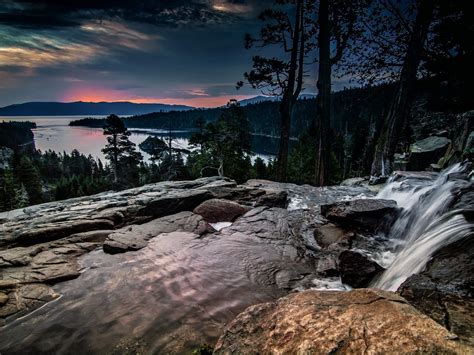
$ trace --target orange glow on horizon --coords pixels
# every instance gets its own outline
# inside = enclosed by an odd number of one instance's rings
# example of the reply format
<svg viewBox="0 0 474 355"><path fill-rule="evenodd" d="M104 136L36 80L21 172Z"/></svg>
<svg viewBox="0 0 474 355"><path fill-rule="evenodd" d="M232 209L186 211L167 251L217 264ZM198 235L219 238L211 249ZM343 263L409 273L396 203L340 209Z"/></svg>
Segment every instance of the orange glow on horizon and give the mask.
<svg viewBox="0 0 474 355"><path fill-rule="evenodd" d="M94 88L92 89L75 89L68 92L62 96L61 100L65 102L74 102L78 101L89 102L122 102L145 103L155 103L175 105L183 105L196 107L200 108L204 107L209 108L217 107L225 105L232 99L241 100L253 97L252 95L229 95L213 97L205 97L201 96L192 98L168 98L146 97L125 97L123 92L116 90L98 89Z"/></svg>

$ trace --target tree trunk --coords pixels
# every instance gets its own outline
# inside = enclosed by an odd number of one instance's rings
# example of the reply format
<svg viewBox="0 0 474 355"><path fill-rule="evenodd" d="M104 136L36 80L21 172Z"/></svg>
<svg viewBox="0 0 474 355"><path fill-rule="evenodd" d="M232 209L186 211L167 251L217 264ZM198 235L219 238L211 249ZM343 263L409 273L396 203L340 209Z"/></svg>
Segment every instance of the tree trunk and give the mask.
<svg viewBox="0 0 474 355"><path fill-rule="evenodd" d="M117 183L118 181L118 136L119 135L115 134L113 136L113 146L114 150L113 157L113 168L112 166L113 171L113 175L114 183Z"/></svg>
<svg viewBox="0 0 474 355"><path fill-rule="evenodd" d="M433 0L420 0L419 7L410 41L403 65L395 96L393 100L378 141L371 170L371 175L374 176L386 175L392 171L392 162L401 133L405 125L409 124L410 106L412 102L414 88L416 81L420 58L432 18L434 7Z"/></svg>
<svg viewBox="0 0 474 355"><path fill-rule="evenodd" d="M276 179L279 181L287 181L287 171L289 148L289 144L291 124L291 117L293 106L293 102L295 101L301 89L299 83L299 60L304 53L300 52L300 45L304 39L302 35L303 19L303 0L298 0L297 2L295 22L292 44L289 73L288 74L288 84L283 95L280 105L280 139L279 150L277 160L277 166ZM300 53L300 57L297 56Z"/></svg>
<svg viewBox="0 0 474 355"><path fill-rule="evenodd" d="M319 34L318 38L319 54L319 64L317 88L318 88L317 109L318 146L315 165L315 186L323 186L328 184L329 170L329 162L330 154L329 145L330 123L330 104L331 82L331 68L330 45L329 1L330 0L321 0L319 7Z"/></svg>
<svg viewBox="0 0 474 355"><path fill-rule="evenodd" d="M220 155L218 161L219 159L218 175L221 177L225 176L224 175L224 159L222 155Z"/></svg>
<svg viewBox="0 0 474 355"><path fill-rule="evenodd" d="M282 98L282 102L280 104L280 117L281 123L279 147L277 171L277 181L287 181L287 171L289 148L289 143L291 123L291 113L292 109L289 101L289 97L286 95Z"/></svg>

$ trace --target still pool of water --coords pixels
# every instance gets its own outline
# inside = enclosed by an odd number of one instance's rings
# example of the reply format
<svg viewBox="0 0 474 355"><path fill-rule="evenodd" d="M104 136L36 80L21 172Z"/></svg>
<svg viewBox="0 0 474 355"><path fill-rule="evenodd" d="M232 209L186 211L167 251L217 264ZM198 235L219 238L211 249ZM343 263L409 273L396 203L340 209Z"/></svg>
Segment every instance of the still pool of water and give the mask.
<svg viewBox="0 0 474 355"><path fill-rule="evenodd" d="M42 151L52 150L58 152L65 152L70 153L74 148L86 155L90 155L104 160L105 158L101 150L106 143L106 139L101 130L103 129L83 127L73 127L69 126L70 122L84 117L82 116L12 116L10 117L0 117L0 121L28 121L37 123L37 128L33 130L35 138L35 144L36 148ZM168 136L168 131L151 129L147 130L131 129L130 140L137 145L144 141L150 135L155 135L164 138ZM188 132L173 132L174 146L177 148L188 149ZM145 161L149 161L149 155L142 151ZM106 116L91 116L95 118L103 118Z"/></svg>
<svg viewBox="0 0 474 355"><path fill-rule="evenodd" d="M0 116L0 121L28 121L37 123L37 128L33 130L35 137L35 144L36 148L42 151L52 150L58 152L64 152L69 153L75 149L86 155L91 155L102 160L106 159L101 150L106 143L106 139L102 132L102 129L97 128L79 127L72 127L68 125L71 122L85 117L79 116ZM257 136L253 136L252 145L252 149L256 156L258 156L267 161L272 158L273 154L277 150L278 140L270 137ZM147 137L151 135L165 139L169 136L169 131L158 129L142 129L128 128L131 132L130 140L137 145L144 141ZM189 149L188 139L192 133L184 131L172 131L173 141L173 147L180 149ZM145 161L149 161L149 156L146 152L141 151ZM94 118L103 118L106 116L90 116Z"/></svg>

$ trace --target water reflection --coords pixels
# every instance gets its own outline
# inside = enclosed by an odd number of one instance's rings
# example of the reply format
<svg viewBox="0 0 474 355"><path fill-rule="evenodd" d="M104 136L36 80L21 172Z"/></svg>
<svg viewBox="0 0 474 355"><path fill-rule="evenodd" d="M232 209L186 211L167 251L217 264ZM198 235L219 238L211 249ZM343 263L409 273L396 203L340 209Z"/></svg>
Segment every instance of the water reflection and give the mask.
<svg viewBox="0 0 474 355"><path fill-rule="evenodd" d="M214 343L227 323L249 305L271 301L286 294L285 290L279 289L273 281L278 270L293 271L296 261L284 253L291 246L242 235L211 235L201 239L189 233L176 232L159 236L153 239L147 247L137 252L109 256L98 250L87 255L80 261L85 270L78 279L56 285L55 289L62 297L27 316L9 324L1 330L0 353L16 353L101 354L106 353L122 342L143 343L147 353L188 353L201 343Z"/></svg>
<svg viewBox="0 0 474 355"><path fill-rule="evenodd" d="M69 122L84 117L82 116L13 116L9 117L0 117L0 121L29 121L37 123L37 127L34 131L36 148L42 151L52 150L58 152L65 152L70 153L74 148L86 155L90 155L104 160L105 158L101 150L104 146L106 142L101 129L82 127L72 127L68 126ZM252 136L252 150L256 156L259 156L266 161L274 157L278 149L278 139L270 137L258 136ZM137 145L144 141L150 134L164 139L169 136L169 132L165 130L153 129L145 129L131 128L131 133L130 140ZM172 131L171 134L173 138L173 146L180 149L189 149L188 141L192 133L184 131ZM145 161L150 161L147 153L141 151ZM102 118L106 116L91 116L95 118Z"/></svg>

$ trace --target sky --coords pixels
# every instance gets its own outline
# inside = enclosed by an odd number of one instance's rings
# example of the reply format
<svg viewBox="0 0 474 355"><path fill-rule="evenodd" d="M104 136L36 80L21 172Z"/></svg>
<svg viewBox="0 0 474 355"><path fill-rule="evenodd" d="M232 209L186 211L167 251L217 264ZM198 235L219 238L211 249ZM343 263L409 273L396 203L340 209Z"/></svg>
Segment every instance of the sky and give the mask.
<svg viewBox="0 0 474 355"><path fill-rule="evenodd" d="M261 93L248 87L236 90L236 82L242 79L242 74L250 69L252 56L257 52L244 49L244 33L257 33L261 24L256 18L270 0L25 0L1 0L0 5L0 106L31 101L114 101L153 102L189 105L199 107L213 107L225 104L231 98L244 99Z"/></svg>

